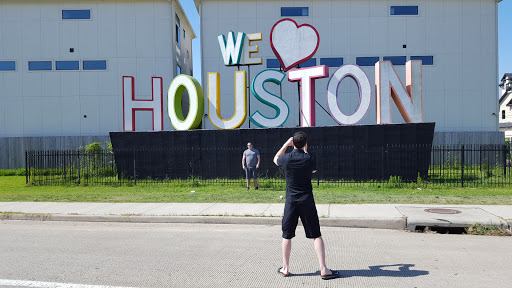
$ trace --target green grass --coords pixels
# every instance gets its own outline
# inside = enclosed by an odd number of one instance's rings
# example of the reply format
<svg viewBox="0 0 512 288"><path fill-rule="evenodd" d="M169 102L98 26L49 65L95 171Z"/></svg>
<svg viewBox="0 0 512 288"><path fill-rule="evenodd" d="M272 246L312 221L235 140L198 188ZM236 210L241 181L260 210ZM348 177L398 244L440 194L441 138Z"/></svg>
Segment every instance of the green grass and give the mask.
<svg viewBox="0 0 512 288"><path fill-rule="evenodd" d="M285 195L284 184L261 183L259 190L246 191L243 179L237 184L201 184L201 182L176 182L164 184L142 184L135 186L121 186L117 187L107 186L26 186L24 176L2 176L0 180L0 202L18 201L65 202L208 202L243 203L285 203L278 196ZM376 186L340 187L336 185L320 184L320 186L313 185L316 203L321 204L376 203L419 204L479 204L512 205L512 189L508 186L497 188L453 188L438 186L428 186L418 190L416 184L404 184L402 188L391 188L395 186L388 184L383 184L380 189ZM197 193L191 194L192 189Z"/></svg>
<svg viewBox="0 0 512 288"><path fill-rule="evenodd" d="M486 226L479 223L475 223L466 229L466 233L472 235L476 235L497 236L512 236L511 232L505 229L495 226Z"/></svg>

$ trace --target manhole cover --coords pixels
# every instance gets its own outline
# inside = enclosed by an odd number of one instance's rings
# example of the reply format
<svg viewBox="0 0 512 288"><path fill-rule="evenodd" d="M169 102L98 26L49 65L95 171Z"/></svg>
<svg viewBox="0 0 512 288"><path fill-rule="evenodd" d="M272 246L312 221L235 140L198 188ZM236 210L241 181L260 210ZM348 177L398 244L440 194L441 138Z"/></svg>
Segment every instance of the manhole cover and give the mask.
<svg viewBox="0 0 512 288"><path fill-rule="evenodd" d="M429 208L431 209L425 209L424 211L429 213L444 214L457 214L462 213L461 211L453 209L434 208L433 208Z"/></svg>

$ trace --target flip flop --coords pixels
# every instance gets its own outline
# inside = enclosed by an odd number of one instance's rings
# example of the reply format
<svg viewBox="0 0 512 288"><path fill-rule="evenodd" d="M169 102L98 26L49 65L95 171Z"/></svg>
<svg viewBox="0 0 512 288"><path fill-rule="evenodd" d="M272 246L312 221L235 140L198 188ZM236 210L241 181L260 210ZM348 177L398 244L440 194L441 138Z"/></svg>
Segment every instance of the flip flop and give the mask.
<svg viewBox="0 0 512 288"><path fill-rule="evenodd" d="M328 280L333 279L340 277L340 275L338 271L331 270L332 274L327 275L323 275L323 277L321 274L321 278L324 280Z"/></svg>
<svg viewBox="0 0 512 288"><path fill-rule="evenodd" d="M282 272L281 271L282 267L281 267L279 268L278 269L278 273L284 277L288 277L292 274L291 273L285 274Z"/></svg>

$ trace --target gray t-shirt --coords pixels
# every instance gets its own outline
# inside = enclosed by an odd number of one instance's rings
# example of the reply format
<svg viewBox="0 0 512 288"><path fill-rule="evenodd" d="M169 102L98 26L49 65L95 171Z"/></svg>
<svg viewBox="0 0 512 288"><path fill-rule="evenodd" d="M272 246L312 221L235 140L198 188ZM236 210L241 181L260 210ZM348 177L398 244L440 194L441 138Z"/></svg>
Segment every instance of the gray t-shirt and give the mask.
<svg viewBox="0 0 512 288"><path fill-rule="evenodd" d="M246 167L252 168L256 167L256 166L258 162L257 156L260 154L258 150L254 149L250 150L251 149L248 149L244 151L243 154L246 158Z"/></svg>

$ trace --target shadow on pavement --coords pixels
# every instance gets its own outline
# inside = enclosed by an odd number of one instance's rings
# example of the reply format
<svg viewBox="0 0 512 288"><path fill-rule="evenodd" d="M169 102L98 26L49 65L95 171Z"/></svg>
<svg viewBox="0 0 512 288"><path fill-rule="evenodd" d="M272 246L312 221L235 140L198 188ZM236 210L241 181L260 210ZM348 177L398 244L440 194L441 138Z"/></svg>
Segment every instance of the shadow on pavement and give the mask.
<svg viewBox="0 0 512 288"><path fill-rule="evenodd" d="M410 268L416 266L413 264L395 264L391 265L383 265L369 266L369 269L351 270L340 270L332 269L340 272L341 276L340 278L359 277L415 277L419 276L428 275L430 271L420 270L410 270ZM291 276L319 276L321 271L317 271L313 273L308 273L294 274ZM387 267L397 267L399 270L384 270L382 269Z"/></svg>
<svg viewBox="0 0 512 288"><path fill-rule="evenodd" d="M413 264L395 264L393 265L385 265L369 266L369 269L353 270L338 270L340 273L342 278L355 277L415 277L429 274L429 271L421 270L410 270L410 268L416 266ZM387 267L398 267L398 270L384 270L382 269Z"/></svg>

